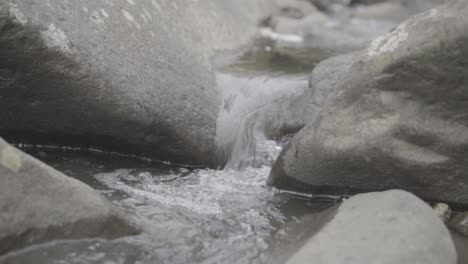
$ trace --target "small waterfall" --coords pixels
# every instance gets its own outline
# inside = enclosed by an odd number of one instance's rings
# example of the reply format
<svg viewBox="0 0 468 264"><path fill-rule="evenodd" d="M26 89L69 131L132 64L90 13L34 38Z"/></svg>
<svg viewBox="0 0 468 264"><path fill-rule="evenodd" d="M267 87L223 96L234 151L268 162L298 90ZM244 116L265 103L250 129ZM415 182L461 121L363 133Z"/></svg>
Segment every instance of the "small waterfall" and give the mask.
<svg viewBox="0 0 468 264"><path fill-rule="evenodd" d="M280 75L274 76L262 74L253 77L236 74L218 73L217 78L218 85L222 90L223 102L217 125L217 142L220 152L220 158L226 161L224 168L241 169L248 167L259 167L263 165L271 165L279 154L282 146L273 139L280 139L288 129L299 129L312 115L313 105L310 101L307 79L304 75ZM300 106L302 113L290 110L297 107L297 103L306 104L305 108Z"/></svg>

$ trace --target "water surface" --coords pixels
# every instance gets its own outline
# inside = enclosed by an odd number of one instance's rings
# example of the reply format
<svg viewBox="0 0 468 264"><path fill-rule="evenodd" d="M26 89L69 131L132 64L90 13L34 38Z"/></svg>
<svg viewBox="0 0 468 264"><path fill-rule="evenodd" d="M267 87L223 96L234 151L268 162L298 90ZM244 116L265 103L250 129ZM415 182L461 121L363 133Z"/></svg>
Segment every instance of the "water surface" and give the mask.
<svg viewBox="0 0 468 264"><path fill-rule="evenodd" d="M49 263L53 264L70 263L207 263L283 263L291 252L299 248L309 236L307 232L314 229L314 223L300 221L301 216L319 212L333 205L334 200L312 200L289 194L281 193L265 185L271 166L285 142L280 142L285 133L282 125L285 120L295 120L289 114L294 107L292 103L308 90L308 72L300 64L293 68L286 62L282 68L277 66L277 59L263 52L250 54L262 58L256 68L252 68L254 59L244 56L232 63L220 66L216 77L223 100L218 122L218 143L221 147L222 158L228 161L223 170L185 168L163 163L151 163L129 157L100 153L80 152L56 149L26 148L26 151L66 174L87 183L128 214L134 217L143 226L143 234L113 240L91 239L56 241L30 247L21 251L12 253L3 259L2 263ZM297 126L300 120L290 126Z"/></svg>
<svg viewBox="0 0 468 264"><path fill-rule="evenodd" d="M136 218L143 226L143 234L136 236L123 238L111 241L96 239L57 241L32 247L10 255L2 263L178 263L280 263L279 258L271 259L281 248L281 241L288 245L284 250L289 250L291 243L297 243L298 248L306 237L296 233L288 236L288 226L293 225L296 231L301 224L300 233L306 233L312 223L300 223L299 218L303 215L318 212L332 205L329 201L311 201L300 197L279 193L264 185L270 168L266 166L236 170L230 169L222 170L200 169L192 170L161 164L157 166L126 158L84 154L40 151L37 155L49 164L73 177L80 179L99 191L117 206Z"/></svg>

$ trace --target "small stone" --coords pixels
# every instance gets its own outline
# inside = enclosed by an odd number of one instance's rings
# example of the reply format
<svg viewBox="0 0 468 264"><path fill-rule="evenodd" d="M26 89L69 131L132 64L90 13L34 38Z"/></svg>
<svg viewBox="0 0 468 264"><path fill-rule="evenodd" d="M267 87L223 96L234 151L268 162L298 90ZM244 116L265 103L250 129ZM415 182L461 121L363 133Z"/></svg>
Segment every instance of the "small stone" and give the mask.
<svg viewBox="0 0 468 264"><path fill-rule="evenodd" d="M439 217L445 222L446 222L450 219L451 215L451 210L448 204L442 203L436 203L433 207L434 210Z"/></svg>
<svg viewBox="0 0 468 264"><path fill-rule="evenodd" d="M6 168L15 173L19 171L22 165L22 161L20 156L14 148L10 146L6 146L1 150L0 157L0 165L4 166Z"/></svg>

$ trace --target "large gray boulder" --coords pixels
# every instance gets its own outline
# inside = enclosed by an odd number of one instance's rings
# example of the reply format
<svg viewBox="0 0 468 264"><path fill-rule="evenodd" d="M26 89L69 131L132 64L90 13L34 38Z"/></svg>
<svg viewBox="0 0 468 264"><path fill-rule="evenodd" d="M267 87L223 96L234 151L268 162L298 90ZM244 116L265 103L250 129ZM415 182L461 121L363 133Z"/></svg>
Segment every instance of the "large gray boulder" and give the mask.
<svg viewBox="0 0 468 264"><path fill-rule="evenodd" d="M277 187L307 192L339 193L396 188L408 190L425 199L464 204L468 204L468 163L466 158L468 154L468 119L467 113L468 87L468 35L466 29L468 25L468 2L459 0L429 11L406 21L393 31L377 39L359 56L328 99L316 121L308 125L294 137L291 144L282 151L271 172L269 183Z"/></svg>
<svg viewBox="0 0 468 264"><path fill-rule="evenodd" d="M16 149L0 138L0 255L13 250L20 249L32 244L58 239L83 238L93 237L114 238L125 235L137 234L138 230L132 222L125 217L106 200L98 194L90 187L55 170L32 157Z"/></svg>
<svg viewBox="0 0 468 264"><path fill-rule="evenodd" d="M323 61L318 64L313 70L310 76L309 81L309 86L312 97L311 99L315 105L319 108L323 105L325 101L348 72L355 61L359 54L357 51L353 53L345 54L333 57Z"/></svg>
<svg viewBox="0 0 468 264"><path fill-rule="evenodd" d="M264 0L168 1L154 0L136 1L130 0L117 2L106 0L67 1L55 0L8 0L0 2L0 134L7 140L33 144L72 145L76 147L91 147L192 164L211 165L213 160L216 119L220 101L210 60L216 51L236 48L248 42L256 31L256 24L269 5Z"/></svg>
<svg viewBox="0 0 468 264"><path fill-rule="evenodd" d="M270 88L261 98L253 96L258 103L260 115L262 116L261 125L264 132L268 138L279 139L286 135L297 133L301 129L316 118L327 97L332 93L335 86L349 69L356 57L356 53L351 53L333 57L321 62L315 67L310 76L308 88L305 81L296 84L292 81L283 89L282 93L275 91ZM260 103L268 97L272 98L269 103ZM261 85L256 85L257 89Z"/></svg>
<svg viewBox="0 0 468 264"><path fill-rule="evenodd" d="M368 193L355 196L342 203L336 210L334 217L298 251L289 259L288 264L302 264L306 263L323 264L424 264L457 264L457 253L449 232L437 215L433 212L432 208L412 194L398 190L393 190L380 193Z"/></svg>

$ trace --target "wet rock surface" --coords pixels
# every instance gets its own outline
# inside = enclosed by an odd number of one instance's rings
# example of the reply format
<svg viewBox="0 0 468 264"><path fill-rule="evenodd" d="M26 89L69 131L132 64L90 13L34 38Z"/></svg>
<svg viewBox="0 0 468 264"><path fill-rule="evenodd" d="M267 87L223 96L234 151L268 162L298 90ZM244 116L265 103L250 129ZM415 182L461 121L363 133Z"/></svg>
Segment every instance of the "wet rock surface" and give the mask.
<svg viewBox="0 0 468 264"><path fill-rule="evenodd" d="M367 5L352 3L348 1L297 1L282 1L283 6L281 10L301 10L301 12L294 12L295 15L291 15L291 11L274 14L264 25L265 27L262 32L263 36L272 40L272 48L273 52L307 63L312 64L332 56L365 48L373 39L397 26L402 21L417 13L436 6L445 1L381 1Z"/></svg>
<svg viewBox="0 0 468 264"><path fill-rule="evenodd" d="M137 234L139 230L133 221L126 217L90 187L57 171L32 157L18 150L0 139L0 251L0 255L38 243L46 242L57 239L71 239L95 237L112 238Z"/></svg>
<svg viewBox="0 0 468 264"><path fill-rule="evenodd" d="M349 198L348 194L375 189L406 188L425 198L464 204L464 181L465 127L464 117L466 22L459 17L468 10L462 1L420 15L373 42L369 48L362 50L374 37L395 27L401 20L444 1L350 1L346 0L206 1L64 1L9 0L0 4L0 132L18 146L76 180L69 178L16 150L0 151L0 199L0 243L0 263L205 263L271 263L457 263L466 263L466 214L456 211L462 208L439 202L430 207L410 193L395 190L379 193L367 193ZM289 191L269 187L265 183L275 158L296 132L308 124L276 162L269 182ZM261 36L246 50L228 51L249 40L259 23ZM160 162L153 159L222 167L218 170ZM151 156L151 160L116 152ZM138 221L138 229L121 212ZM17 169L23 180L9 175ZM442 221L452 228L452 240ZM360 51L330 58L334 55L356 50ZM22 163L11 153L20 153ZM85 182L105 198L77 180Z"/></svg>
<svg viewBox="0 0 468 264"><path fill-rule="evenodd" d="M463 235L468 237L468 212L453 212L450 218L447 222L449 227L457 232L458 232Z"/></svg>
<svg viewBox="0 0 468 264"><path fill-rule="evenodd" d="M336 209L336 213L329 222L296 253L288 260L287 264L314 263L339 263L360 264L365 263L440 264L444 263L451 264L457 263L457 255L449 232L443 223L427 204L412 194L397 189L379 193L369 193L357 195L345 201Z"/></svg>
<svg viewBox="0 0 468 264"><path fill-rule="evenodd" d="M395 3L409 8L415 11L424 11L434 6L435 5L440 5L448 2L451 0L351 0L350 3L352 5L370 5L386 3Z"/></svg>
<svg viewBox="0 0 468 264"><path fill-rule="evenodd" d="M215 88L215 79L209 60L216 50L237 48L248 41L256 31L256 23L269 6L262 1L215 1L211 2L161 1L94 1L66 2L29 0L25 1L8 0L0 2L0 132L7 140L33 144L60 145L101 148L106 150L142 155L176 162L203 165L213 165L216 116L219 109L219 95Z"/></svg>
<svg viewBox="0 0 468 264"><path fill-rule="evenodd" d="M355 61L334 92L328 99L315 123L311 123L298 133L276 161L269 180L272 185L282 188L311 192L348 192L397 188L408 190L425 199L462 204L468 204L466 168L467 143L466 138L468 121L465 117L467 86L466 70L467 36L465 31L468 21L463 16L468 10L468 4L464 1L454 1L446 5L416 16L403 23L390 33L376 39Z"/></svg>
<svg viewBox="0 0 468 264"><path fill-rule="evenodd" d="M319 109L320 109L330 94L332 94L342 79L346 76L352 65L355 61L359 54L359 52L352 53L336 56L321 62L315 67L310 76L309 82L309 86L311 94L312 99Z"/></svg>
<svg viewBox="0 0 468 264"><path fill-rule="evenodd" d="M280 63L284 66L290 66L280 58L270 57L271 61L268 61L268 52L258 51L258 46L256 51L249 55L254 62L265 61L257 64L256 69L244 69L251 66L249 61L240 60L238 65L222 66L222 70L217 75L217 80L223 99L217 125L217 141L220 151L221 160L228 160L225 166L229 168L236 168L250 166L272 165L275 157L281 146L285 145L290 138L301 129L316 118L325 100L333 91L334 86L349 69L357 53L347 54L331 58L320 63L315 67L308 81L306 76L308 67L304 67L300 64L291 64L290 72L286 72L276 69L273 65Z"/></svg>

